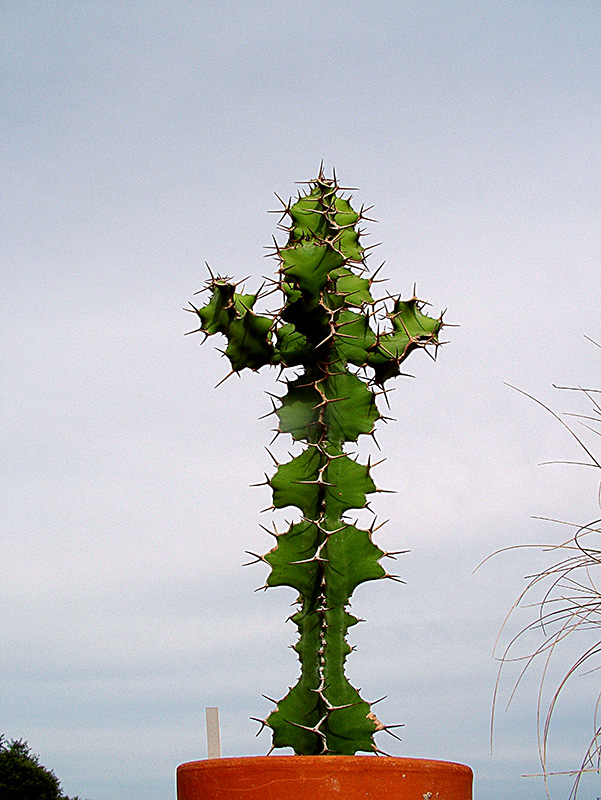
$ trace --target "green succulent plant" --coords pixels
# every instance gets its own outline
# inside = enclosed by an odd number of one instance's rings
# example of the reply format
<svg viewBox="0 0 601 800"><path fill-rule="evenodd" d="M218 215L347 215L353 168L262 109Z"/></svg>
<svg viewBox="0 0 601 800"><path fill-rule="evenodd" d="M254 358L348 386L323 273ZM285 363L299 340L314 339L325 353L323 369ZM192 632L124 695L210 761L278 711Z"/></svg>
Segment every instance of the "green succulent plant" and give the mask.
<svg viewBox="0 0 601 800"><path fill-rule="evenodd" d="M291 617L300 632L295 648L301 665L300 679L263 722L272 730L273 748L292 747L296 754L350 754L376 751L374 732L393 726L383 726L345 676L345 662L350 650L346 631L358 621L348 610L353 591L360 583L391 577L380 562L387 554L372 541L373 525L366 531L347 521L348 510L366 508L369 495L378 491L371 476L372 464L359 462L344 450L362 434L371 435L380 415L375 396L383 391L385 382L400 374L400 366L413 350L437 346L443 319L423 314L424 303L414 296L407 300L390 296L377 300L371 296L376 275L369 276L359 226L366 209L356 212L334 178L326 178L322 170L293 203L283 204L280 228L289 233L286 245L274 247L279 266L278 275L256 294L243 294L229 278L212 275L205 288L210 298L203 307L190 307L200 320L199 330L208 336L219 333L227 338L226 354L233 373L270 365L293 371L286 381L287 391L274 405L278 432L306 445L302 452L278 467L269 480L275 509L297 507L301 516L284 532L274 532L276 546L258 559L272 567L265 586L292 586L299 594L297 612ZM276 293L283 299L280 309L261 315L254 310L258 298Z"/></svg>

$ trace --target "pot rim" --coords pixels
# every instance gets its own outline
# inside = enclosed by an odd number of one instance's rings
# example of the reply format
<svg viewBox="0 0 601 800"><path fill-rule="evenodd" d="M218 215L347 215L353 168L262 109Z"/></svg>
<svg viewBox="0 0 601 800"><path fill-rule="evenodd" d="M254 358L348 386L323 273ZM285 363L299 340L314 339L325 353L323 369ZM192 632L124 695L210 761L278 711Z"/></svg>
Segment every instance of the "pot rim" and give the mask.
<svg viewBox="0 0 601 800"><path fill-rule="evenodd" d="M458 762L434 759L408 757L402 756L377 756L369 754L359 755L291 755L249 756L242 756L194 760L180 764L176 770L184 772L199 769L226 769L251 763L267 767L271 765L278 768L294 768L301 765L305 767L312 763L319 765L344 769L356 765L366 769L403 770L409 772L426 769L430 771L463 772L473 773L470 767Z"/></svg>

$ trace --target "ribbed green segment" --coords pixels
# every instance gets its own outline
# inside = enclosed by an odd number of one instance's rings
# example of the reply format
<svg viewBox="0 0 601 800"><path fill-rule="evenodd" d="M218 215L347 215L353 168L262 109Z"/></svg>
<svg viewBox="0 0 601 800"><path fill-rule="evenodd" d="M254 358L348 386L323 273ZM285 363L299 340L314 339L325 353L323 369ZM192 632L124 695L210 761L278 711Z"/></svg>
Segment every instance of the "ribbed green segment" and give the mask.
<svg viewBox="0 0 601 800"><path fill-rule="evenodd" d="M219 278L211 283L211 298L205 307L198 309L193 307L201 322L201 330L208 334L221 333L227 335L228 343L225 353L229 360L233 371L239 371L245 368L256 370L273 361L274 350L271 342L274 320L270 317L255 315L252 310L256 300L256 295L242 295L235 292L235 285Z"/></svg>
<svg viewBox="0 0 601 800"><path fill-rule="evenodd" d="M376 420L380 417L375 401L374 394L364 382L355 375L347 371L341 371L337 362L331 365L332 372L320 385L325 401L324 421L327 428L327 440L340 446L344 441L355 442L360 434L369 434L373 432Z"/></svg>
<svg viewBox="0 0 601 800"><path fill-rule="evenodd" d="M300 678L264 722L272 729L274 747L292 747L297 754L349 754L375 751L374 733L382 727L345 675L345 661L351 650L347 640L348 629L358 621L348 610L353 591L361 583L386 577L381 561L385 554L372 540L371 532L350 523L348 513L366 507L376 489L369 464L363 464L344 449L364 434L371 435L380 416L375 395L387 380L399 374L401 364L413 350L436 344L442 321L425 315L418 298L374 300L358 225L362 218L334 180L320 174L285 212L289 220L289 241L275 249L280 268L275 282L282 296L282 308L262 316L253 311L259 296L241 292L228 278L212 277L208 285L209 299L202 308L191 306L205 335L222 334L228 339L225 353L234 372L270 365L295 371L283 380L287 387L275 408L276 434L288 434L305 448L279 465L269 479L273 508L290 510L299 517L276 535L276 545L262 559L271 569L265 586L289 586L298 593L298 608L291 618L299 630L295 648L301 667Z"/></svg>
<svg viewBox="0 0 601 800"><path fill-rule="evenodd" d="M344 310L336 316L336 330L334 340L333 356L342 362L347 362L359 367L365 366L368 362L370 352L376 344L376 335L370 328L368 318L354 311Z"/></svg>
<svg viewBox="0 0 601 800"><path fill-rule="evenodd" d="M280 250L279 255L281 259L281 269L286 281L294 283L302 292L314 297L322 290L328 280L329 273L344 264L344 258L331 243L319 243L304 241L300 241Z"/></svg>
<svg viewBox="0 0 601 800"><path fill-rule="evenodd" d="M305 359L310 358L311 352L311 345L303 334L297 331L294 325L290 323L285 323L277 330L277 351L280 357L282 365L291 367L301 365Z"/></svg>
<svg viewBox="0 0 601 800"><path fill-rule="evenodd" d="M314 755L323 753L323 742L319 734L311 730L318 726L323 715L323 702L318 690L321 684L320 669L320 654L322 631L322 618L311 605L311 599L305 596L302 609L291 617L299 629L299 638L294 648L298 655L301 666L301 676L298 682L278 704L277 708L267 717L266 724L273 730L273 747L292 747L297 754Z"/></svg>
<svg viewBox="0 0 601 800"><path fill-rule="evenodd" d="M320 479L320 469L325 463L325 459L321 451L314 447L306 450L291 461L281 465L269 482L273 491L273 504L275 508L284 508L288 506L295 506L299 508L304 516L310 519L318 519L323 500L323 485Z"/></svg>
<svg viewBox="0 0 601 800"><path fill-rule="evenodd" d="M339 455L328 460L327 465L323 472L325 484L323 491L323 514L330 528L338 523L346 511L365 507L367 503L367 495L376 491L375 485L371 477L369 467L358 463L345 455ZM330 536L329 541L334 537Z"/></svg>
<svg viewBox="0 0 601 800"><path fill-rule="evenodd" d="M287 532L279 535L276 547L264 556L264 560L273 568L267 580L267 586L290 586L298 591L303 596L311 597L315 595L321 578L321 570L319 562L315 558L319 546L323 543L325 536L318 526L310 522L302 522L291 525Z"/></svg>
<svg viewBox="0 0 601 800"><path fill-rule="evenodd" d="M334 286L334 292L328 295L327 300L333 304L329 307L342 308L346 306L359 307L367 303L373 303L373 299L370 291L370 280L359 276L353 273L350 269L344 267L329 274Z"/></svg>
<svg viewBox="0 0 601 800"><path fill-rule="evenodd" d="M390 317L392 321L393 331L380 337L370 349L368 364L374 368L375 376L378 383L383 384L386 380L399 374L399 366L414 349L436 341L442 325L442 318L434 319L425 315L421 311L422 304L415 297L408 301L403 301L399 298L395 302L393 311Z"/></svg>
<svg viewBox="0 0 601 800"><path fill-rule="evenodd" d="M289 384L287 393L282 399L282 403L277 412L280 433L290 433L294 439L314 442L319 439L322 429L322 406L323 400L322 396L313 384L308 384L302 377Z"/></svg>

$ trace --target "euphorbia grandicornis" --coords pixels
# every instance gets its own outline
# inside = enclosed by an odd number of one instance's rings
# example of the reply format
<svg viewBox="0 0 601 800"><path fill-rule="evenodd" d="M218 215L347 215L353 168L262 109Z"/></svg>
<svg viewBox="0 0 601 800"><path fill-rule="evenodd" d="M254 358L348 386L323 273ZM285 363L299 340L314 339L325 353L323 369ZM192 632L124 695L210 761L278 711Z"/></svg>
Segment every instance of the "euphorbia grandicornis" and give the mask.
<svg viewBox="0 0 601 800"><path fill-rule="evenodd" d="M287 390L274 409L279 431L306 445L300 454L280 465L268 481L272 491L274 508L296 507L301 515L285 532L274 531L276 546L260 559L272 567L265 586L290 586L299 592L298 608L292 618L300 633L295 647L301 666L301 676L264 722L272 729L274 747L292 747L296 754L353 754L358 751L377 752L373 734L384 727L345 676L345 659L351 650L346 638L348 628L359 620L347 611L353 591L362 582L390 577L380 562L387 554L372 541L373 526L364 530L349 522L347 511L367 507L367 496L377 491L371 475L371 464L362 464L346 452L347 443L356 442L360 434L372 434L380 413L375 402L387 381L400 374L400 365L414 349L436 348L443 318L432 318L423 313L424 304L414 296L407 300L389 295L379 300L371 297L375 276L369 276L359 225L365 210L355 212L337 182L321 173L292 204L284 204L281 215L289 220L287 243L274 249L280 268L271 285L256 294L239 293L232 279L212 275L206 287L211 297L204 307L191 309L200 319L199 331L209 335L220 333L228 338L225 353L234 372L271 365L295 371L286 381ZM259 297L273 293L282 296L282 305L276 312L260 314L253 310Z"/></svg>

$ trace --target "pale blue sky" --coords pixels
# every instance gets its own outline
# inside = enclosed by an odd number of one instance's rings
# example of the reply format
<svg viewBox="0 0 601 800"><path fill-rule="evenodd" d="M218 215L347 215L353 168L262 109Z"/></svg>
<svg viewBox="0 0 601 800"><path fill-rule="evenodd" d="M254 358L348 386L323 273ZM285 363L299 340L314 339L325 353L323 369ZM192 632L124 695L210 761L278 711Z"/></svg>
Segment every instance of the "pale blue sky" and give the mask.
<svg viewBox="0 0 601 800"><path fill-rule="evenodd" d="M408 586L368 585L357 590L353 609L368 622L355 632L348 673L369 699L387 694L380 716L405 724L402 743L385 743L392 753L463 761L474 767L478 800L543 798L542 781L520 775L539 771L535 737L536 679L526 682L510 712L500 714L495 748L490 755L488 727L496 667L490 653L505 614L536 562L528 552L501 557L473 575L474 566L499 546L562 538L563 532L529 518L536 514L584 522L596 515L596 475L537 463L577 456L571 440L542 410L503 385L508 381L567 411L568 398L554 395L551 384L597 383L599 352L582 335L599 339L601 8L597 2L352 2L52 2L20 1L1 5L3 207L2 268L2 473L0 733L25 738L63 780L65 791L93 800L155 800L171 796L175 764L204 755L204 706L220 706L225 755L261 754L270 746L249 719L270 710L260 694L282 696L297 676L287 591L253 594L265 578L261 568L241 570L245 550L267 550L272 544L259 527L269 492L247 487L270 469L268 399L275 374L247 375L212 389L227 368L210 346L183 336L191 321L181 310L207 277L203 265L244 278L251 290L276 264L262 258L275 232L275 197L294 194L296 181L314 178L321 159L374 210L372 266L385 259L390 291L420 293L453 324L437 363L414 356L409 367L418 380L398 380L392 403L395 422L378 435L386 461L376 476L379 485L399 490L374 504L387 524L378 541L392 549L412 548L397 566ZM593 693L580 688L558 711L553 767L569 769L587 740Z"/></svg>

